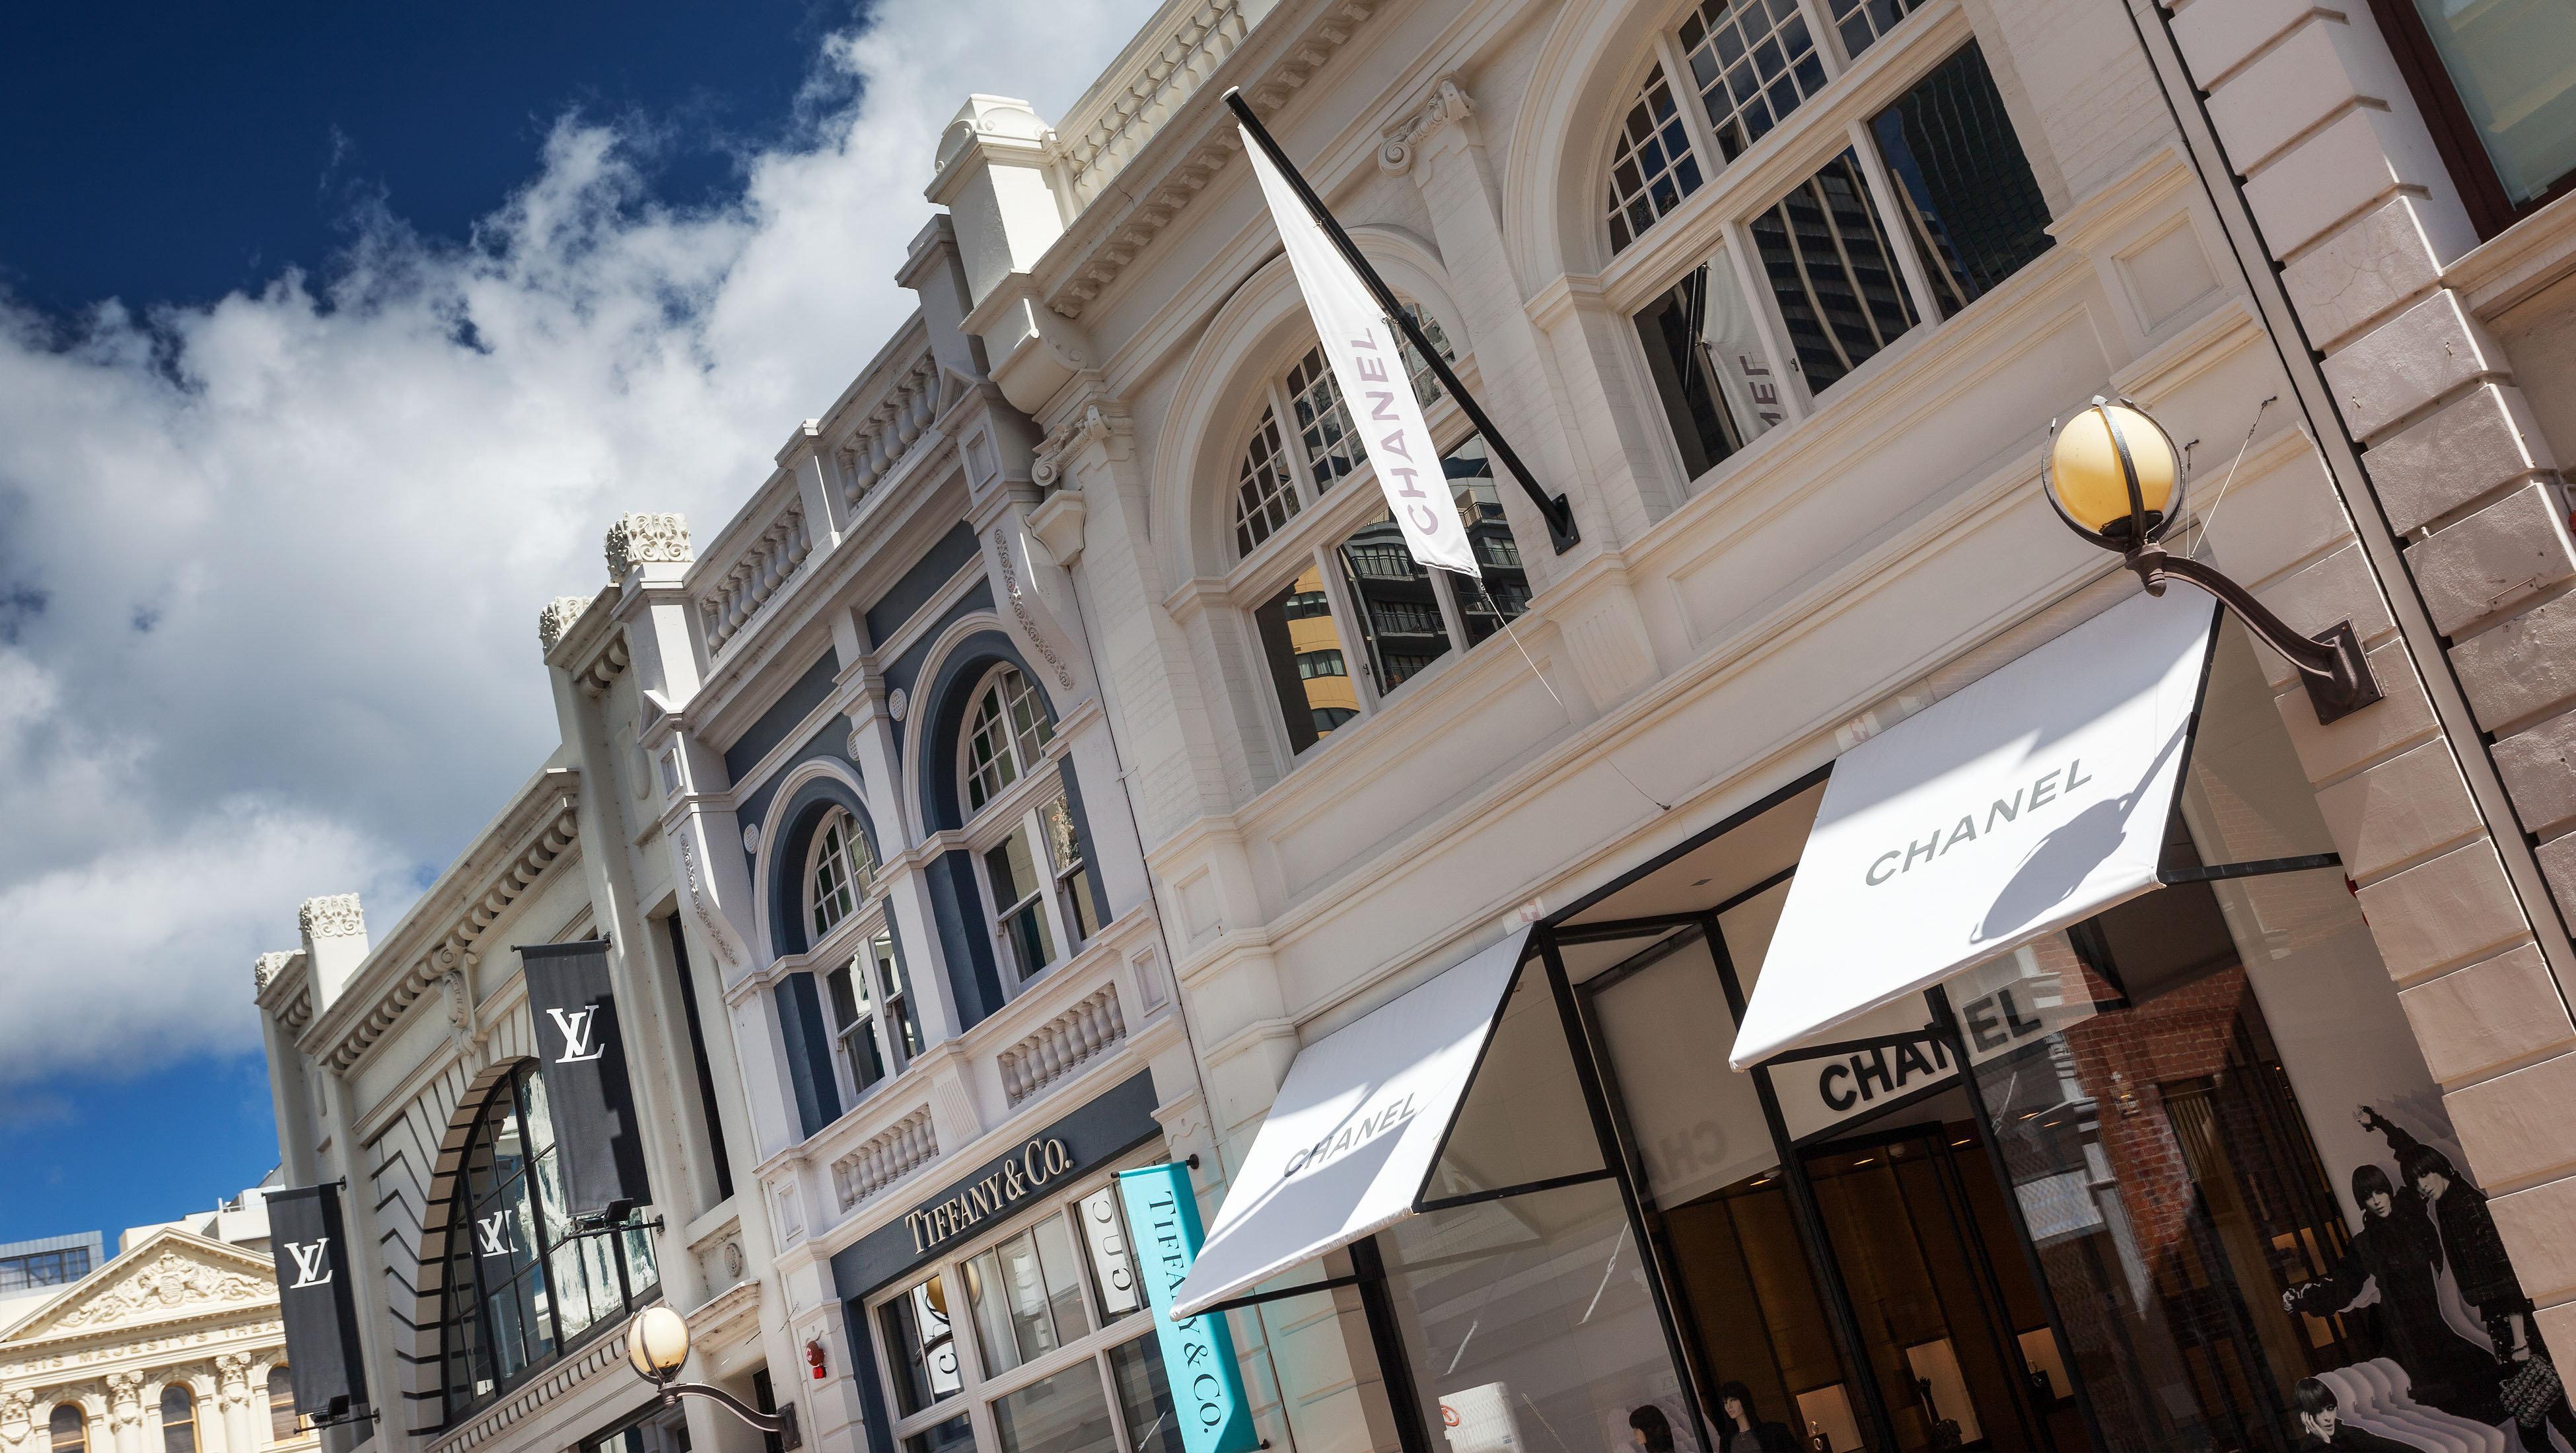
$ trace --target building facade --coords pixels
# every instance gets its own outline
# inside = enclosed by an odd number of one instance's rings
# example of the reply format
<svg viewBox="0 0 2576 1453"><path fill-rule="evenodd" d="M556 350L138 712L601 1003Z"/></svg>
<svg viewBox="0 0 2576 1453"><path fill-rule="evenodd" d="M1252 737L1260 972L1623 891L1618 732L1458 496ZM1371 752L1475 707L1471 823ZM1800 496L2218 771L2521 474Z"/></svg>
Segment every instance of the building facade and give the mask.
<svg viewBox="0 0 2576 1453"><path fill-rule="evenodd" d="M934 216L899 277L919 308L711 537L650 513L611 528L607 588L547 606L540 632L564 745L387 941L370 945L352 901L308 904L303 950L261 961L290 1183L348 1177L380 1422L333 1438L426 1450L757 1438L719 1413L655 1415L608 1332L659 1298L690 1318L705 1380L800 1407L806 1438L834 1451L1177 1449L1111 1172L1185 1159L1219 1239L1404 1151L1420 1104L1371 1100L1434 1049L1466 1066L1396 1213L1287 1248L1222 1299L1260 1433L1281 1449L1724 1447L2291 1448L2337 1415L2414 1447L2576 1447L2557 1367L2576 1370L2576 1141L2569 1140L2576 660L2561 624L2576 560L2554 446L2576 429L2571 125L2543 57L2576 54L2546 7L2029 0L1171 0L1065 117L977 94L927 161ZM2044 872L1960 911L1998 952L1744 1072L1727 1065L1784 921L1812 964L1815 854L1866 760L1921 759L1924 801L1967 759L1928 740L2009 753L2020 780L1891 844L1862 881L2068 852L2080 785L2150 832L2161 888L2062 922ZM2068 651L2136 645L2140 583L2054 517L2040 475L2055 428L2098 396L2134 400L2173 435L2192 482L2167 547L2222 569L2301 633L2350 624L2381 696L2337 717L2232 617L2203 632L2170 808L2051 756ZM1220 97L1246 97L1576 527L1562 543L1416 352L1409 357L1481 577L1428 573L1405 555ZM548 1231L539 1070L508 944L609 939L661 1224L603 1245ZM1260 1180L1271 1120L1328 1129ZM1282 1101L1362 1041L1385 1067ZM1487 997L1446 1039L1465 974Z"/></svg>
<svg viewBox="0 0 2576 1453"><path fill-rule="evenodd" d="M127 1229L114 1259L102 1258L103 1238L94 1232L0 1246L0 1373L0 1448L14 1453L227 1453L314 1449L316 1434L297 1417L288 1388L288 1366L260 1190L256 1188L210 1212L160 1225Z"/></svg>

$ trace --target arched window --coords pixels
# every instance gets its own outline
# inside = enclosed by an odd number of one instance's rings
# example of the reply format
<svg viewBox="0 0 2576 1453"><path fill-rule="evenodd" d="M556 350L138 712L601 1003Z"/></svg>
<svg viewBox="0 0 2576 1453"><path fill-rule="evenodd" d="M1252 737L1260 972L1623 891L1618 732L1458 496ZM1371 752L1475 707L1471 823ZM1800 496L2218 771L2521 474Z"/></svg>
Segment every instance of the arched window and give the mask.
<svg viewBox="0 0 2576 1453"><path fill-rule="evenodd" d="M1054 725L1046 707L1019 670L1005 666L988 676L976 695L966 736L963 778L970 813L979 812L1035 765L1053 736Z"/></svg>
<svg viewBox="0 0 2576 1453"><path fill-rule="evenodd" d="M86 1419L79 1405L69 1402L55 1404L49 1418L49 1425L51 1453L86 1453Z"/></svg>
<svg viewBox="0 0 2576 1453"><path fill-rule="evenodd" d="M175 1382L165 1386L160 1397L160 1411L165 1453L196 1453L197 1441L194 1420L195 1401L189 1387Z"/></svg>
<svg viewBox="0 0 2576 1453"><path fill-rule="evenodd" d="M272 1368L267 1375L267 1392L272 1442L281 1442L298 1436L301 1430L293 1395L290 1368L282 1364Z"/></svg>
<svg viewBox="0 0 2576 1453"><path fill-rule="evenodd" d="M516 1383L591 1332L651 1298L659 1280L646 1230L575 1239L560 1203L560 1176L542 1075L524 1062L491 1092L473 1127L455 1184L446 1245L442 1337L444 1408L448 1422Z"/></svg>
<svg viewBox="0 0 2576 1453"><path fill-rule="evenodd" d="M1241 463L1236 487L1235 528L1238 553L1249 554L1302 509L1365 462L1365 454L1344 400L1319 348L1310 346L1269 391L1269 397ZM1426 407L1443 394L1427 360L1406 340L1398 340L1414 387ZM1445 361L1455 361L1456 353L1438 322L1414 303L1404 306ZM1292 467L1282 444L1278 419L1292 419L1302 471Z"/></svg>
<svg viewBox="0 0 2576 1453"><path fill-rule="evenodd" d="M1055 729L1044 702L1015 667L994 669L976 689L962 752L961 775L972 813L970 847L981 868L999 958L1014 988L1077 950L1097 932L1100 917L1084 838L1059 776L1037 773Z"/></svg>
<svg viewBox="0 0 2576 1453"><path fill-rule="evenodd" d="M852 812L836 807L815 834L806 873L808 917L813 939L817 943L875 894L878 862L869 839Z"/></svg>

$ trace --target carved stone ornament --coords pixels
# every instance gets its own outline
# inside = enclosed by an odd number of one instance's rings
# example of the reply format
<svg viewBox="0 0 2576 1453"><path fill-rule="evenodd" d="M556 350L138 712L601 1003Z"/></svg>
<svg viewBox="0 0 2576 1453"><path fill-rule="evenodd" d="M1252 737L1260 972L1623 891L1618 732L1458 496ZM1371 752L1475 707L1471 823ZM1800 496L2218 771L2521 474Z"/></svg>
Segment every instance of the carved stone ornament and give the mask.
<svg viewBox="0 0 2576 1453"><path fill-rule="evenodd" d="M294 956L291 951L274 951L260 954L254 962L254 993L263 992Z"/></svg>
<svg viewBox="0 0 2576 1453"><path fill-rule="evenodd" d="M631 513L625 515L607 531L604 554L611 582L621 581L630 567L646 563L686 563L694 559L689 532L683 515L676 513Z"/></svg>
<svg viewBox="0 0 2576 1453"><path fill-rule="evenodd" d="M752 823L743 826L741 836L745 852L757 854L763 837L759 823Z"/></svg>
<svg viewBox="0 0 2576 1453"><path fill-rule="evenodd" d="M1096 402L1085 406L1080 416L1055 430L1039 445L1032 471L1032 479L1041 486L1051 488L1059 483L1065 460L1085 444L1104 440L1126 423L1125 419L1106 411Z"/></svg>
<svg viewBox="0 0 2576 1453"><path fill-rule="evenodd" d="M141 1392L145 1374L139 1371L109 1373L106 1377L111 1427L118 1430L139 1425L142 1420Z"/></svg>
<svg viewBox="0 0 2576 1453"><path fill-rule="evenodd" d="M23 1437L31 1418L32 1396L24 1391L13 1391L0 1395L0 1437L13 1441ZM5 1430L16 1429L14 1434Z"/></svg>
<svg viewBox="0 0 2576 1453"><path fill-rule="evenodd" d="M1451 77L1442 77L1425 103L1385 132L1378 158L1380 168L1390 174L1401 174L1411 169L1419 146L1444 125L1463 120L1474 113L1474 99Z"/></svg>
<svg viewBox="0 0 2576 1453"><path fill-rule="evenodd" d="M366 932L359 897L355 894L339 894L305 900L299 911L299 925L303 934L313 939L360 936Z"/></svg>
<svg viewBox="0 0 2576 1453"><path fill-rule="evenodd" d="M573 628L592 601L588 596L563 596L553 600L541 609L538 621L538 635L543 653L550 653L565 635Z"/></svg>
<svg viewBox="0 0 2576 1453"><path fill-rule="evenodd" d="M251 1302L274 1294L274 1286L252 1276L193 1261L174 1251L164 1251L156 1260L63 1313L52 1325L62 1329L102 1326L143 1319L155 1312L176 1309L192 1303Z"/></svg>
<svg viewBox="0 0 2576 1453"><path fill-rule="evenodd" d="M908 713L909 697L906 688L898 687L889 693L886 705L887 713L890 719L896 722L904 721Z"/></svg>
<svg viewBox="0 0 2576 1453"><path fill-rule="evenodd" d="M219 1354L215 1360L219 1397L225 1406L247 1405L250 1396L249 1377L253 1359L250 1352Z"/></svg>

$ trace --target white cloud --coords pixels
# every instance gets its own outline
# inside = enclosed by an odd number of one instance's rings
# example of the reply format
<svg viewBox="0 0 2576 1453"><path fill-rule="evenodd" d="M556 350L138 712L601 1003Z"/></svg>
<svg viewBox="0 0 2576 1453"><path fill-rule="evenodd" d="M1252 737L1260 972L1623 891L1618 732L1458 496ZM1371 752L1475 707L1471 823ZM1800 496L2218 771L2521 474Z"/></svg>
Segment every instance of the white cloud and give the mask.
<svg viewBox="0 0 2576 1453"><path fill-rule="evenodd" d="M681 509L703 537L730 515L795 421L825 407L913 305L891 277L931 209L921 198L937 134L971 90L1025 95L1059 113L1151 11L1149 0L891 0L868 27L825 42L796 140L743 157L742 195L722 207L675 211L649 196L621 130L569 117L554 129L525 186L463 245L422 240L392 217L362 217L359 239L323 278L294 273L200 309L96 308L70 337L0 300L0 763L0 1085L115 1065L137 1046L243 1050L258 1042L247 999L251 956L293 942L295 903L311 894L359 890L379 931L550 749L554 725L532 625L545 599L599 587L602 531L623 510Z"/></svg>

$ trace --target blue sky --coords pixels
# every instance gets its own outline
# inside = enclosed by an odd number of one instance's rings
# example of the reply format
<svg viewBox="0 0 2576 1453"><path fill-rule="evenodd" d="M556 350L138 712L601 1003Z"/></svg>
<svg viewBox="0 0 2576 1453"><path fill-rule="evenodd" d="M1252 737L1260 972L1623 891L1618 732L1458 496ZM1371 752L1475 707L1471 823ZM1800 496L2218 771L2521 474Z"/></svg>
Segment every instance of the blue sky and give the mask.
<svg viewBox="0 0 2576 1453"><path fill-rule="evenodd" d="M868 0L677 0L649 9L564 0L544 6L52 6L16 14L0 54L0 762L0 1240L175 1219L257 1180L276 1160L249 976L258 952L293 947L303 898L356 891L378 938L552 749L555 725L533 625L547 599L599 588L601 534L626 510L681 510L705 539L766 476L777 439L830 401L913 306L891 278L931 210L921 196L937 135L972 90L1022 96L1058 116L1150 13L1148 0Z"/></svg>

